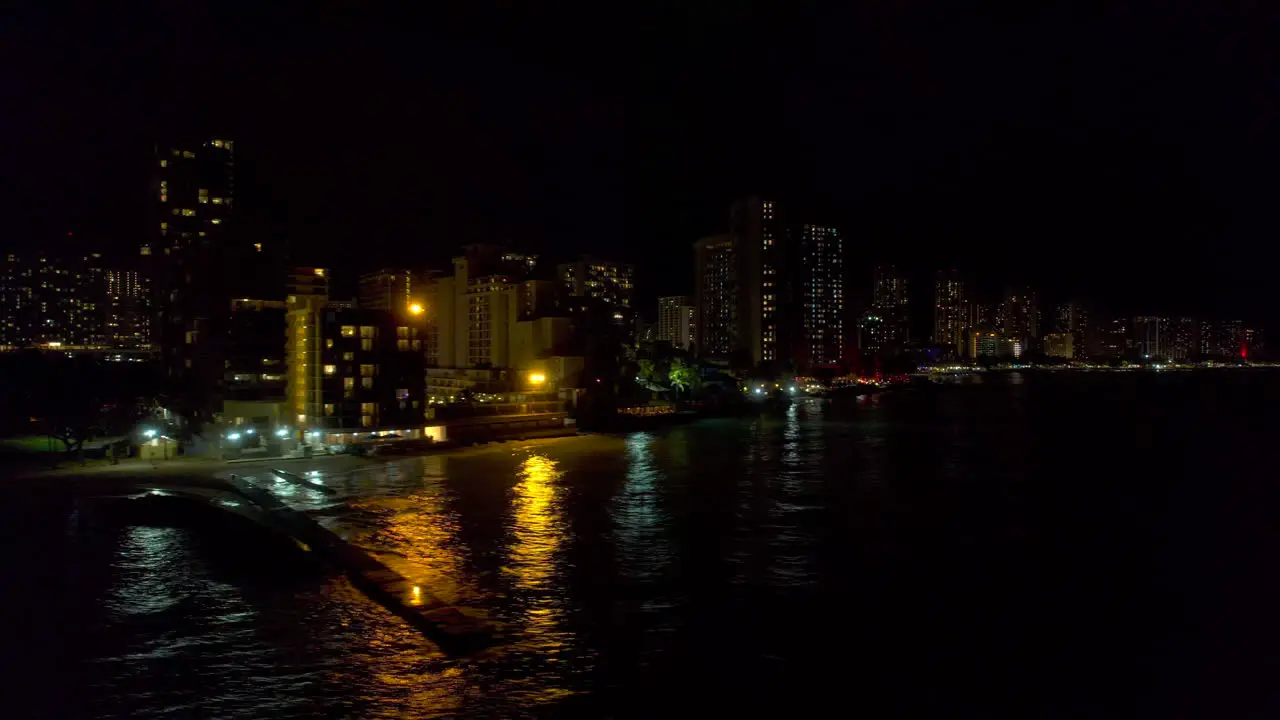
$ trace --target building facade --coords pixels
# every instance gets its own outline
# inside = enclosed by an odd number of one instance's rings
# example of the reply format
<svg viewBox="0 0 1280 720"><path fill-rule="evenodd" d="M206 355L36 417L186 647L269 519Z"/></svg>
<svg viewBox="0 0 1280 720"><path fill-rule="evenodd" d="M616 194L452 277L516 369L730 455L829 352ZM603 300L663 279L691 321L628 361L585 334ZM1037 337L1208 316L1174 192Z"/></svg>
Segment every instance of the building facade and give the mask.
<svg viewBox="0 0 1280 720"><path fill-rule="evenodd" d="M800 303L801 327L803 332L793 357L797 368L804 370L817 366L838 364L845 359L845 306L844 243L841 233L834 227L804 224L800 234L800 257L797 270L802 279ZM789 317L784 304L787 278L779 275L777 280L766 287L777 292L771 294L779 308L779 316L785 321ZM779 337L786 338L788 333L779 331Z"/></svg>
<svg viewBox="0 0 1280 720"><path fill-rule="evenodd" d="M696 336L696 309L690 297L681 295L658 298L658 320L654 336L655 340L669 343L672 347L688 351L694 343Z"/></svg>
<svg viewBox="0 0 1280 720"><path fill-rule="evenodd" d="M737 264L736 300L737 346L733 350L740 351L753 365L780 360L782 349L789 348L794 338L783 335L790 330L781 304L788 267L789 235L781 209L777 203L756 197L751 197L733 204L730 214L730 234L734 237L738 252Z"/></svg>
<svg viewBox="0 0 1280 720"><path fill-rule="evenodd" d="M739 269L740 255L735 237L727 234L706 237L697 241L694 247L695 265L696 345L699 355L727 358L742 344L739 317Z"/></svg>
<svg viewBox="0 0 1280 720"><path fill-rule="evenodd" d="M404 268L386 268L363 274L359 277L357 302L360 309L391 311L400 312L416 303L421 304L424 298L423 283L427 278L424 273Z"/></svg>
<svg viewBox="0 0 1280 720"><path fill-rule="evenodd" d="M109 347L124 349L150 349L151 315L149 284L146 276L136 270L107 269L103 271L103 281L105 285L103 300L105 319L105 341Z"/></svg>
<svg viewBox="0 0 1280 720"><path fill-rule="evenodd" d="M1032 352L1036 350L1040 333L1039 324L1039 311L1036 292L1028 286L1013 286L1006 289L999 311L1000 315L999 322L1001 335L1020 345L1021 352Z"/></svg>
<svg viewBox="0 0 1280 720"><path fill-rule="evenodd" d="M1070 301L1059 305L1054 309L1053 328L1054 333L1066 333L1072 335L1072 346L1075 357L1082 357L1090 353L1087 347L1091 331L1088 311L1080 302Z"/></svg>
<svg viewBox="0 0 1280 720"><path fill-rule="evenodd" d="M150 345L149 293L144 277L137 271L106 268L99 253L60 258L43 252L23 256L6 252L0 265L0 346L11 348L53 346L102 349L147 350Z"/></svg>
<svg viewBox="0 0 1280 720"><path fill-rule="evenodd" d="M935 279L935 287L933 343L957 351L960 355L968 354L961 350L971 325L971 312L966 290L966 284L955 270L950 271L939 271Z"/></svg>
<svg viewBox="0 0 1280 720"><path fill-rule="evenodd" d="M1168 355L1169 359L1178 362L1186 362L1198 359L1199 353L1198 331L1200 326L1193 318L1184 316L1171 318L1169 324L1169 345Z"/></svg>
<svg viewBox="0 0 1280 720"><path fill-rule="evenodd" d="M634 290L634 269L632 265L587 256L573 262L561 264L557 267L557 274L561 281L566 294L576 297L596 299L611 307L633 308Z"/></svg>
<svg viewBox="0 0 1280 720"><path fill-rule="evenodd" d="M286 397L286 362L287 302L280 300L239 298L231 301L224 375L224 408L226 401L239 402L283 402Z"/></svg>
<svg viewBox="0 0 1280 720"><path fill-rule="evenodd" d="M1050 358L1065 359L1071 359L1075 357L1074 338L1071 333L1064 332L1062 333L1049 333L1044 336L1043 342L1044 354Z"/></svg>
<svg viewBox="0 0 1280 720"><path fill-rule="evenodd" d="M875 268L873 280L873 304L874 314L882 320L884 341L881 352L892 354L901 351L910 340L909 281L906 274L893 265L882 265Z"/></svg>
<svg viewBox="0 0 1280 720"><path fill-rule="evenodd" d="M310 317L314 324L297 327L298 335L309 345L314 337L315 349L307 348L306 359L316 361L315 372L304 366L291 378L299 378L304 385L291 388L295 419L301 427L333 431L403 429L421 425L425 418L425 369L422 350L423 330L418 324L411 325L387 311L321 309Z"/></svg>
<svg viewBox="0 0 1280 720"><path fill-rule="evenodd" d="M157 299L152 327L154 342L159 345L170 391L175 394L185 414L205 418L218 410L224 395L231 299L277 296L254 281L268 279L279 287L279 268L270 268L263 261L263 243L252 243L234 234L235 198L234 143L222 137L157 145L154 158L152 191L156 235L140 247L145 271L151 275Z"/></svg>

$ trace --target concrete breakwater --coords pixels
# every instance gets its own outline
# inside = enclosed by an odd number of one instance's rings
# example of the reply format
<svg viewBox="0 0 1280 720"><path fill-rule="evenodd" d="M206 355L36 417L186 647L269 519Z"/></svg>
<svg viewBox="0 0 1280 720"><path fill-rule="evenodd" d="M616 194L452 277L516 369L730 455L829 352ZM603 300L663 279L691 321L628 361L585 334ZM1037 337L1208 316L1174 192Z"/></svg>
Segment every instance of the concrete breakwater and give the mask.
<svg viewBox="0 0 1280 720"><path fill-rule="evenodd" d="M291 537L306 550L316 553L330 563L344 570L354 585L371 598L413 626L449 654L460 655L475 652L491 644L494 639L494 626L449 604L392 570L363 550L350 544L303 513L288 507L273 495L245 479L233 475L227 481L237 493L247 498L264 511L273 528ZM316 485L292 473L273 470L274 474L289 482L317 489Z"/></svg>

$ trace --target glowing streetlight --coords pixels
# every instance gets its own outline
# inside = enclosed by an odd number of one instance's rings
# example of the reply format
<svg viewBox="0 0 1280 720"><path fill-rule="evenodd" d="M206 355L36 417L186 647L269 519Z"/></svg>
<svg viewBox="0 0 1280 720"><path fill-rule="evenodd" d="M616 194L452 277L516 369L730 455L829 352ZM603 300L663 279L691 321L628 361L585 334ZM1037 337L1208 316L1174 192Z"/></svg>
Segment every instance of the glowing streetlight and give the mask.
<svg viewBox="0 0 1280 720"><path fill-rule="evenodd" d="M274 431L277 437L283 438L288 436L289 432L288 428L281 428Z"/></svg>
<svg viewBox="0 0 1280 720"><path fill-rule="evenodd" d="M145 437L149 438L153 438L157 435L156 430L152 429L148 429L143 432Z"/></svg>
<svg viewBox="0 0 1280 720"><path fill-rule="evenodd" d="M423 313L424 309L422 305L418 303L413 303L408 306L408 311L413 315L419 315Z"/></svg>
<svg viewBox="0 0 1280 720"><path fill-rule="evenodd" d="M531 372L528 377L530 383L535 385L545 383L546 378L543 373L535 372Z"/></svg>
<svg viewBox="0 0 1280 720"><path fill-rule="evenodd" d="M238 441L241 436L239 432L234 432L227 435L227 439L231 441Z"/></svg>

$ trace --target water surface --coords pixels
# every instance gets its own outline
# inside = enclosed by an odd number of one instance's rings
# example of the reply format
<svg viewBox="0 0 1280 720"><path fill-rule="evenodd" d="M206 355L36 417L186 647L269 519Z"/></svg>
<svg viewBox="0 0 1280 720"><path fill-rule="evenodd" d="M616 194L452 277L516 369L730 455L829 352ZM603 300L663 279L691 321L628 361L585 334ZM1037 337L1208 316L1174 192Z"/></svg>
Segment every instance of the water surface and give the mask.
<svg viewBox="0 0 1280 720"><path fill-rule="evenodd" d="M230 523L186 519L141 525L92 500L45 497L37 502L8 487L1 515L9 565L9 637L3 652L22 712L53 717L183 716L384 717L667 716L674 713L903 716L1264 715L1275 709L1277 526L1275 376L1256 371L1204 375L986 375L944 390L910 390L857 402L808 402L757 419L708 421L658 432L517 443L376 465L319 479L338 491L331 497L279 482L276 492L441 598L489 616L503 628L503 643L474 659L449 659L329 570L309 563L293 549Z"/></svg>

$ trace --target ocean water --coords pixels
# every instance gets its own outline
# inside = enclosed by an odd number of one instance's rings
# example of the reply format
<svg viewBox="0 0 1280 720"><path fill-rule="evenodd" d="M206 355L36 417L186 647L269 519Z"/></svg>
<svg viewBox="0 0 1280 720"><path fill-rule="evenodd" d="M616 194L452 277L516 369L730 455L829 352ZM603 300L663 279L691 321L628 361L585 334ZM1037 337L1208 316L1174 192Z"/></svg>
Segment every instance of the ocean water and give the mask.
<svg viewBox="0 0 1280 720"><path fill-rule="evenodd" d="M992 374L940 388L913 389L859 400L807 401L760 417L705 421L655 432L504 444L315 476L337 492L328 496L279 482L274 491L439 597L487 617L501 628L501 642L472 658L451 658L294 546L208 510L165 505L138 514L113 502L7 483L0 493L0 531L6 564L4 661L9 717L668 717L673 715L802 716L1238 717L1275 715L1279 596L1273 576L1280 560L1280 486L1276 456L1280 375L1260 370L1166 374Z"/></svg>

